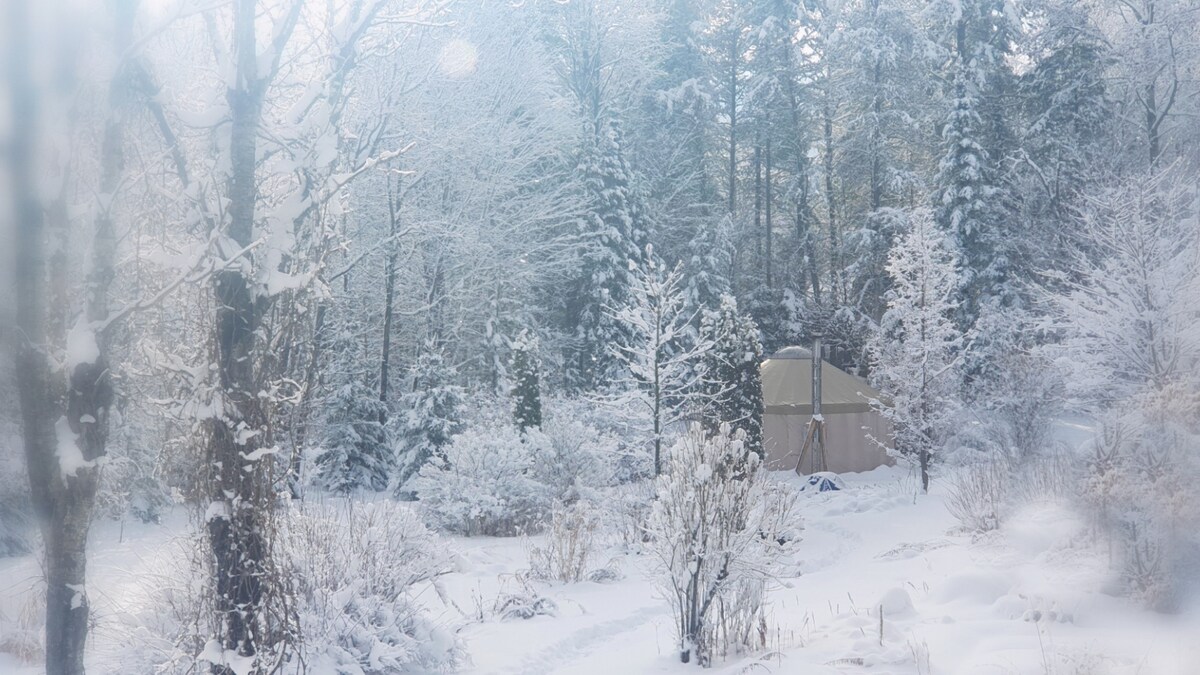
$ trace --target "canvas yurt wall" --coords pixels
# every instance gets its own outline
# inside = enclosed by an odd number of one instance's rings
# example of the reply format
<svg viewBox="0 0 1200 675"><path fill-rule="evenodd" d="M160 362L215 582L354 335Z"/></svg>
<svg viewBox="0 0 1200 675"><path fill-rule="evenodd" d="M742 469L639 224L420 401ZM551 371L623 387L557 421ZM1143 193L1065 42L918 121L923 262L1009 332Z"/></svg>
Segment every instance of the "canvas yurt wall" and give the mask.
<svg viewBox="0 0 1200 675"><path fill-rule="evenodd" d="M868 402L879 394L863 381L823 360L822 365L822 416L825 422L825 470L839 473L864 471L894 463L874 439L890 439L889 425L881 415L873 410ZM788 347L767 359L761 366L764 402L764 442L768 467L776 470L796 470L812 418L812 359L810 350L800 347ZM810 458L805 456L800 472L811 473Z"/></svg>

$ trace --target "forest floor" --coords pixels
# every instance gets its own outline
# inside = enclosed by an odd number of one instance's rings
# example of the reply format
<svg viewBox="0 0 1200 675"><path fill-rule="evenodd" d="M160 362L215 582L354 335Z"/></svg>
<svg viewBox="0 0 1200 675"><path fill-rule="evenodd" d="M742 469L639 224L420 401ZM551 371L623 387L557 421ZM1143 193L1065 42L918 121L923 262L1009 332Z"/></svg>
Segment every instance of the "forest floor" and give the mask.
<svg viewBox="0 0 1200 675"><path fill-rule="evenodd" d="M768 649L761 654L717 659L711 673L859 673L938 674L983 673L1194 675L1200 671L1200 608L1170 617L1137 610L1129 601L1104 593L1115 579L1105 542L1097 540L1076 513L1049 497L1012 513L999 530L982 535L963 533L945 507L946 486L936 481L929 495L917 495L917 484L908 469L892 467L846 477L843 491L800 495L798 511L805 522L795 561L796 577L782 580L769 593ZM523 580L528 545L538 539L448 538L458 557L457 571L442 578L442 593L423 593L423 601L447 624L456 626L467 651L463 672L484 675L695 673L695 669L678 663L669 606L650 577L647 557L611 550L593 560L600 566L609 561L623 573L616 582L561 584ZM121 664L131 633L119 627L132 615L129 598L145 597L133 591L161 572L162 551L180 544L188 518L176 511L160 525L101 523L94 529L89 575L95 623L90 657L92 673L130 673ZM32 674L40 670L8 653L21 643L21 624L29 624L39 569L33 556L0 560L0 673ZM531 590L554 603L553 615L504 620L493 610L500 595ZM779 480L799 480L788 474L777 474Z"/></svg>

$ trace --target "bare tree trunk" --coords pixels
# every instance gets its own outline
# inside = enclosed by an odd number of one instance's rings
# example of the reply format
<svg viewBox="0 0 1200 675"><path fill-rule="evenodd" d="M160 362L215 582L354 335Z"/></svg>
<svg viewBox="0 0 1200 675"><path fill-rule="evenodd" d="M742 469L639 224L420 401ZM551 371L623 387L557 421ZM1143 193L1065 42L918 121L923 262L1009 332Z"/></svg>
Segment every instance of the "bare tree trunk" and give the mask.
<svg viewBox="0 0 1200 675"><path fill-rule="evenodd" d="M828 222L828 235L830 250L830 271L831 292L836 303L843 290L840 283L842 263L840 254L841 236L838 229L836 196L834 190L834 165L832 92L826 90L823 111L824 159L824 185Z"/></svg>
<svg viewBox="0 0 1200 675"><path fill-rule="evenodd" d="M772 168L771 141L768 137L765 149L765 229L763 233L765 241L765 272L766 286L769 288L773 287L773 271L772 267L773 249L772 241L773 237L772 229L773 225L772 217Z"/></svg>
<svg viewBox="0 0 1200 675"><path fill-rule="evenodd" d="M755 252L758 257L762 255L761 225L762 217L762 148L760 144L756 143L754 149L754 214L753 219L754 225L753 229L755 241Z"/></svg>
<svg viewBox="0 0 1200 675"><path fill-rule="evenodd" d="M397 231L397 220L398 216L396 200L393 196L391 188L391 178L389 173L387 180L387 192L389 215L389 246L387 258L385 278L385 301L380 370L380 400L386 405L388 401L390 378L391 338L394 309L394 294L396 275L396 267L395 238ZM382 414L386 417L386 409ZM386 422L385 418L380 422Z"/></svg>
<svg viewBox="0 0 1200 675"><path fill-rule="evenodd" d="M208 452L210 501L207 529L212 556L221 647L242 656L253 656L266 644L261 615L267 547L265 538L266 512L270 507L264 468L266 462L246 459L262 444L265 420L256 385L255 335L263 315L263 309L241 269L219 271L215 279L216 311L213 349L225 414L209 422ZM258 74L254 0L235 0L233 47L237 76L226 94L230 112L230 176L228 184L228 237L237 247L246 248L252 241L256 202L256 142L264 85ZM232 673L226 666L214 665L215 673Z"/></svg>
<svg viewBox="0 0 1200 675"><path fill-rule="evenodd" d="M35 141L38 135L38 93L26 68L30 51L30 26L24 2L9 3L12 128L10 175L16 228L16 325L21 337L16 362L25 449L32 499L45 545L46 605L46 672L50 675L83 675L89 615L86 587L86 548L99 474L98 461L105 453L109 409L113 402L106 336L94 334L96 353L67 355L71 367L65 389L50 362L50 326L63 327L49 317L63 310L66 288L65 252L48 265L46 242L51 236L64 248L68 237L65 208L51 209L58 221L53 232L46 224L43 204L37 199ZM96 220L84 314L75 330L91 332L94 325L108 317L108 291L113 277L116 240L110 210L123 168L123 115L128 97L127 61L123 59L109 89L109 114L101 144L100 210ZM129 46L136 2L121 0L115 4L115 49L123 57ZM69 433L79 454L75 462L65 462L60 445Z"/></svg>

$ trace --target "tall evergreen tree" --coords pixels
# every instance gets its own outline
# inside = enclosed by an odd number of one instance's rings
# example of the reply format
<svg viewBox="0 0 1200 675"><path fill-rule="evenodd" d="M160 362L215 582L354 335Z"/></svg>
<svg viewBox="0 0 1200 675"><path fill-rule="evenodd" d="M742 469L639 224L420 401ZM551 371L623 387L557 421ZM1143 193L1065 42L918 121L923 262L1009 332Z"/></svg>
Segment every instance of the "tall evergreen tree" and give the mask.
<svg viewBox="0 0 1200 675"><path fill-rule="evenodd" d="M650 219L635 176L622 151L622 138L616 123L606 122L595 136L588 136L580 165L588 206L580 224L583 244L581 270L570 299L577 339L575 366L577 384L590 390L604 383L613 374L615 366L609 346L620 343L623 328L602 310L607 306L618 306L627 301L630 265L639 261L651 230Z"/></svg>
<svg viewBox="0 0 1200 675"><path fill-rule="evenodd" d="M708 312L702 321L701 338L711 345L705 355L703 373L703 389L711 403L705 417L706 425L713 431L723 422L746 433L745 447L762 457L764 452L762 429L764 407L760 366L763 356L758 327L750 317L740 312L736 300L731 296L725 295L718 309Z"/></svg>
<svg viewBox="0 0 1200 675"><path fill-rule="evenodd" d="M542 423L542 410L540 386L539 344L536 336L526 329L521 332L511 345L510 373L514 381L512 392L514 400L514 423L523 432L530 428L539 428Z"/></svg>
<svg viewBox="0 0 1200 675"><path fill-rule="evenodd" d="M1024 270L1060 270L1070 257L1079 209L1083 207L1084 195L1095 188L1110 165L1113 107L1108 95L1105 72L1110 60L1107 45L1086 25L1086 20L1071 9L1050 7L1047 25L1033 38L1033 52L1041 56L1018 81L1026 129L1021 139L1022 161L1016 164L1022 217L1030 226L1016 263Z"/></svg>
<svg viewBox="0 0 1200 675"><path fill-rule="evenodd" d="M1020 29L1015 23L1018 11L1005 0L965 0L961 2L936 2L924 11L933 18L948 60L949 106L942 130L944 154L938 166L936 219L940 227L952 237L960 253L960 279L964 300L957 315L961 329L971 329L984 311L1013 305L1017 299L1011 271L1014 241L1020 234L1011 206L1005 176L1000 169L1017 146L1011 130L1010 100L1015 92L1015 78L1007 62Z"/></svg>
<svg viewBox="0 0 1200 675"><path fill-rule="evenodd" d="M960 327L967 329L974 325L983 307L1004 293L1008 277L1008 262L1004 255L1005 243L999 240L997 229L999 191L993 183L994 177L989 156L980 141L981 120L977 109L978 99L966 67L960 63L955 70L952 106L944 125L942 134L945 153L940 163L937 181L939 196L937 203L937 221L940 227L952 237L961 254L959 273L963 300L958 312Z"/></svg>

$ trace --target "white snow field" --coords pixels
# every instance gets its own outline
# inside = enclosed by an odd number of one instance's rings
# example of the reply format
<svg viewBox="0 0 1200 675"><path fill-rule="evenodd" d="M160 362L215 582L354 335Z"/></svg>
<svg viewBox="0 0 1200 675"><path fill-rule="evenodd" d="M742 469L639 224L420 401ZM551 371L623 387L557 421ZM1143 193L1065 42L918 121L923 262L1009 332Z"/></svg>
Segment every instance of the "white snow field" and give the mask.
<svg viewBox="0 0 1200 675"><path fill-rule="evenodd" d="M1200 612L1169 617L1148 613L1102 591L1113 578L1104 542L1095 543L1081 519L1052 499L1029 505L988 536L965 535L945 508L945 481L935 482L929 496L916 496L916 483L905 468L896 467L843 476L846 490L798 496L804 528L796 560L797 577L784 579L770 593L769 651L761 654L717 659L713 673L882 673L911 674L1006 673L1186 675L1200 673ZM521 588L517 573L528 566L525 539L449 538L459 555L458 571L442 578L442 593L422 592L421 598L448 626L456 626L468 655L461 672L483 674L600 674L697 672L697 666L678 663L669 608L655 588L646 557L609 551L625 576L611 583L528 583L556 607L553 615L503 620L493 611L498 595ZM95 622L89 654L92 673L126 673L121 654L132 647L153 648L153 630L130 627L145 586L164 572L161 560L180 544L188 520L176 512L162 525L98 524L93 533L89 575ZM36 561L30 556L0 561L0 647L0 673L33 674L40 669L10 653L21 638L19 627L39 575ZM778 480L799 480L780 472Z"/></svg>
<svg viewBox="0 0 1200 675"><path fill-rule="evenodd" d="M735 657L714 664L713 673L1076 674L1200 674L1200 615L1166 617L1149 613L1101 592L1111 577L1105 546L1092 543L1081 520L1051 499L1029 506L988 537L959 533L943 502L944 486L936 482L930 496L913 496L917 486L904 468L895 467L846 476L845 491L799 495L804 528L796 578L784 579L770 594L770 651L753 657ZM428 603L451 625L457 625L468 652L464 674L549 674L691 673L697 667L678 663L669 608L648 577L646 557L618 555L624 578L610 583L532 584L557 607L556 614L501 621L492 611L498 595L521 586L515 575L528 565L522 538L453 538L461 559L458 571L443 579L444 599L428 592ZM89 655L93 673L125 673L120 656L140 634L126 625L139 609L129 605L162 570L157 557L166 554L187 522L179 513L162 526L99 524L92 538L90 592L97 622ZM0 561L0 644L11 647L38 574L35 559L27 556ZM33 674L39 669L9 653L0 656L0 673Z"/></svg>

